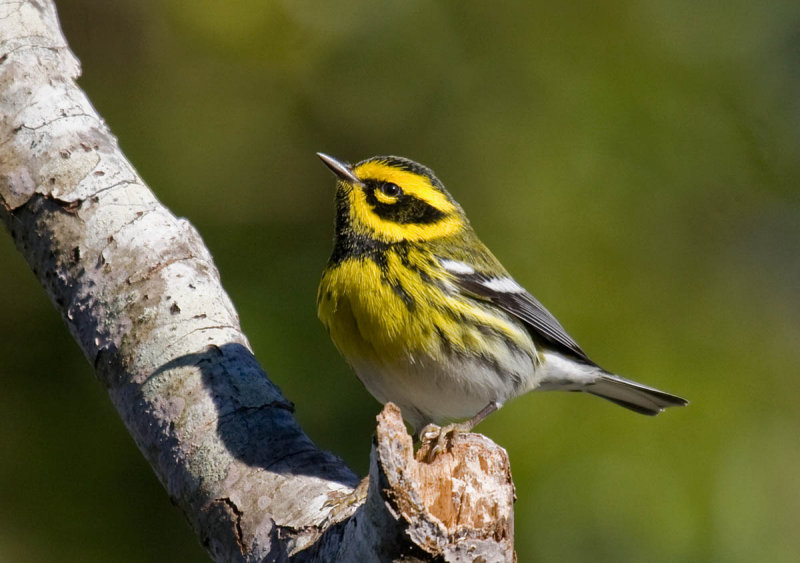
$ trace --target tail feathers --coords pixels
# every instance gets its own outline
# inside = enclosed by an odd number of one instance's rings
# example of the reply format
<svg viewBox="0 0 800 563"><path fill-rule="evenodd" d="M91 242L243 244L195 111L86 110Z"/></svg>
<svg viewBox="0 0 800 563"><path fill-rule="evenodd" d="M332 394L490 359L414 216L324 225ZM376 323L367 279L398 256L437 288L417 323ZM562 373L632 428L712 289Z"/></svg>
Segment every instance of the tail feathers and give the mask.
<svg viewBox="0 0 800 563"><path fill-rule="evenodd" d="M608 373L604 373L595 380L581 389L581 390L602 398L639 413L653 416L658 414L668 407L677 406L684 406L688 404L687 400L682 398L639 383Z"/></svg>

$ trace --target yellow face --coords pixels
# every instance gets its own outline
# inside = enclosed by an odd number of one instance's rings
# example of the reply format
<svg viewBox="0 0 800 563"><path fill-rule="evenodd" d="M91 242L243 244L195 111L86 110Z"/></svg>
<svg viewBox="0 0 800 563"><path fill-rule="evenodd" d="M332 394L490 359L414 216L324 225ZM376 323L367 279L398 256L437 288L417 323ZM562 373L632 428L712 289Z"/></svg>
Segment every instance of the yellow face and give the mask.
<svg viewBox="0 0 800 563"><path fill-rule="evenodd" d="M375 157L351 167L350 172L360 183L351 182L343 178L338 185L338 198L346 200L349 227L354 234L362 235L388 243L404 241L423 241L447 236L455 233L464 227L465 221L462 210L446 191L430 170L398 157Z"/></svg>

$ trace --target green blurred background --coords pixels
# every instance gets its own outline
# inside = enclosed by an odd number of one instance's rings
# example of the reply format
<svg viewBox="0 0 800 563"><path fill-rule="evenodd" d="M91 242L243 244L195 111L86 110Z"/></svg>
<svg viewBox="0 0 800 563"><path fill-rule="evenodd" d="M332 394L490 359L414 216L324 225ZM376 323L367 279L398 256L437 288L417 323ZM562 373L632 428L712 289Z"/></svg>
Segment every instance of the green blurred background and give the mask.
<svg viewBox="0 0 800 563"><path fill-rule="evenodd" d="M315 315L315 286L331 247L333 176L313 155L320 150L352 162L376 154L402 154L431 166L469 213L476 230L517 278L548 306L595 360L612 370L689 398L692 405L651 420L590 397L571 394L533 394L514 401L478 429L509 450L517 490L516 543L520 561L800 561L800 165L800 4L795 0L709 2L679 1L554 2L375 2L114 0L65 0L57 3L66 34L85 71L80 82L142 176L171 211L194 222L210 248L263 367L297 406L297 416L310 437L364 473L377 407L330 344ZM0 561L204 561L204 553L128 435L91 370L9 238L0 237L0 376L4 384L0 399Z"/></svg>

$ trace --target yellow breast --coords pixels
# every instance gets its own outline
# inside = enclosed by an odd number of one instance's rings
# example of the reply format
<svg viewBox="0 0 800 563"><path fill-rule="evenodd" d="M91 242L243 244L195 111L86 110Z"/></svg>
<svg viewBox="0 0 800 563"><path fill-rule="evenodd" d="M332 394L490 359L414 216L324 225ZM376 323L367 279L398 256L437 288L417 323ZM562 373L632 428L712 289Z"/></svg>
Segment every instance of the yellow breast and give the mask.
<svg viewBox="0 0 800 563"><path fill-rule="evenodd" d="M327 269L321 281L318 294L318 314L340 352L352 363L380 365L391 365L421 354L446 361L445 354L453 351L466 352L471 355L492 354L504 338L523 349L532 349L531 339L522 326L494 307L482 305L447 288L450 284L445 271L431 268L430 257L412 253L401 259L398 254L387 252L383 269L374 261L366 257L344 261ZM425 272L425 282L420 276Z"/></svg>
<svg viewBox="0 0 800 563"><path fill-rule="evenodd" d="M375 262L367 258L347 260L325 272L321 281L318 296L318 316L327 329L334 343L346 358L379 363L389 362L404 355L408 348L424 347L431 335L424 333L423 324L414 321L409 308L398 291L394 290Z"/></svg>

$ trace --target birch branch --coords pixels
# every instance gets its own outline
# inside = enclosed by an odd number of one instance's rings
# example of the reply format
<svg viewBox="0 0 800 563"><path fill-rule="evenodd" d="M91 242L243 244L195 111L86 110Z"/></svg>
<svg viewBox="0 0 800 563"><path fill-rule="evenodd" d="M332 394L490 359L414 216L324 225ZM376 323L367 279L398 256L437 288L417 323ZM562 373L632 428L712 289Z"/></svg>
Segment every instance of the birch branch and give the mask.
<svg viewBox="0 0 800 563"><path fill-rule="evenodd" d="M268 379L256 361L210 255L195 229L161 205L118 148L118 143L75 82L81 71L61 32L52 0L0 1L0 218L60 313L135 440L175 504L181 508L208 552L217 561L355 561L438 558L448 561L471 561L477 553L489 561L513 558L513 488L505 452L481 436L458 437L452 451L430 465L417 462L398 411L390 407L383 413L371 460L371 479L366 501L346 502L359 480L335 455L318 449L296 424L292 405Z"/></svg>

